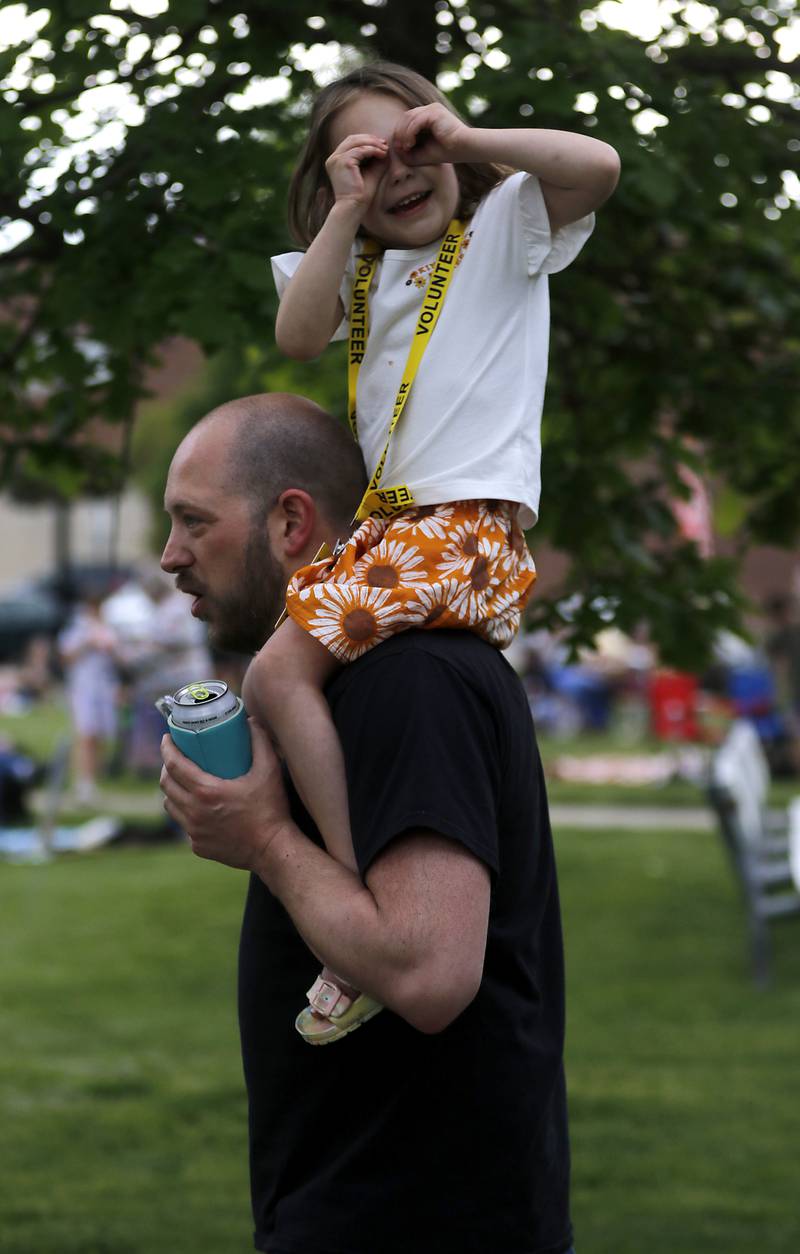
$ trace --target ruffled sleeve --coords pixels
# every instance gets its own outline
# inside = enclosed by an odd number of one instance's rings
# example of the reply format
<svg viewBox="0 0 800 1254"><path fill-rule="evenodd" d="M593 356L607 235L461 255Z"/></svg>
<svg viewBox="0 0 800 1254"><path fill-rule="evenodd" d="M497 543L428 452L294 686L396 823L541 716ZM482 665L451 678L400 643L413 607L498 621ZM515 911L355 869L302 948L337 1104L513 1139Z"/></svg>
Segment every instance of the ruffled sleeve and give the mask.
<svg viewBox="0 0 800 1254"><path fill-rule="evenodd" d="M520 179L518 193L529 275L550 274L563 270L573 261L594 229L595 217L592 213L559 229L554 236L551 232L547 210L539 180L534 174L511 176Z"/></svg>
<svg viewBox="0 0 800 1254"><path fill-rule="evenodd" d="M271 269L276 288L280 299L305 255L301 250L273 256L271 260ZM331 342L347 339L348 335L348 319L347 312L350 302L350 293L352 281L352 259L348 264L340 289L340 296L345 313L344 317L331 338Z"/></svg>

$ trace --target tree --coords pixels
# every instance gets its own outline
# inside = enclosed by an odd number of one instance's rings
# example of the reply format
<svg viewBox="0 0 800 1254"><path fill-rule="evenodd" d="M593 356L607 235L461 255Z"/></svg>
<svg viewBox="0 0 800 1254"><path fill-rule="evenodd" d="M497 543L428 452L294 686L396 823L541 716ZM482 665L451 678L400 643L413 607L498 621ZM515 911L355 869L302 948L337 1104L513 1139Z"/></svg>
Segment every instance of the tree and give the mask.
<svg viewBox="0 0 800 1254"><path fill-rule="evenodd" d="M758 540L790 544L800 532L797 208L788 195L786 173L797 151L798 89L786 56L791 3L723 0L714 8L675 0L663 31L645 39L610 25L620 6L605 0L597 15L571 0L412 0L245 3L239 13L214 0L113 0L101 15L102 0L77 0L42 13L38 33L0 55L0 84L8 107L0 115L2 319L0 323L6 479L61 473L73 491L85 486L85 442L98 418L128 425L142 394L142 371L168 337L183 334L267 385L278 363L271 345L275 300L266 258L290 246L283 211L286 183L302 137L312 79L307 48L335 41L344 60L384 55L442 79L456 104L478 124L587 128L619 148L623 179L580 262L554 281L552 360L545 419L544 491L538 532L572 557L571 569L559 600L534 602L535 621L568 623L574 639L587 639L610 617L626 629L644 618L668 658L698 661L717 626L736 624L739 607L735 560L706 559L677 536L669 498L682 494L680 466L687 461L722 485L738 548ZM342 395L326 398L340 411Z"/></svg>

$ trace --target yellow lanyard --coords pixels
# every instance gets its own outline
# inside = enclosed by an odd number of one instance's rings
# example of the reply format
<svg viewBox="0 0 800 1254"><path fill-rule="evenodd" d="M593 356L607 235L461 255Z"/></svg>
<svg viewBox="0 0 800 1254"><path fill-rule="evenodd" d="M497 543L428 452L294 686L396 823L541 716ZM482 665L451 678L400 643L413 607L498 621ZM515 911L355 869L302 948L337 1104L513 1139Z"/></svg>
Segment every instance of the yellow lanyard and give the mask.
<svg viewBox="0 0 800 1254"><path fill-rule="evenodd" d="M412 490L405 484L384 488L381 483L391 439L407 400L421 360L437 322L449 284L455 269L464 232L464 224L455 218L449 224L428 282L395 402L383 451L353 521L360 522L371 516L386 518L415 504ZM379 256L378 246L372 241L367 241L363 253L358 256L351 298L348 355L348 418L353 434L357 439L356 394L359 374L366 348L368 332L369 290Z"/></svg>

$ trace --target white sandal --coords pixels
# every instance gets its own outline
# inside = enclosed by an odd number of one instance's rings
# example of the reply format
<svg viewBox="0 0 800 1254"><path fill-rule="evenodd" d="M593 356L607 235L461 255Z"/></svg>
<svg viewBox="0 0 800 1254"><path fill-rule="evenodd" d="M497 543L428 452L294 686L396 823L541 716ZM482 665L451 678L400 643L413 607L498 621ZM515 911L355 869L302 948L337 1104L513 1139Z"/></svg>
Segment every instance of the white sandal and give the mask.
<svg viewBox="0 0 800 1254"><path fill-rule="evenodd" d="M366 994L352 990L354 996L344 990L350 987L325 968L308 991L309 1006L299 1013L295 1021L296 1029L310 1045L323 1045L342 1038L373 1017L382 1009L382 1005Z"/></svg>

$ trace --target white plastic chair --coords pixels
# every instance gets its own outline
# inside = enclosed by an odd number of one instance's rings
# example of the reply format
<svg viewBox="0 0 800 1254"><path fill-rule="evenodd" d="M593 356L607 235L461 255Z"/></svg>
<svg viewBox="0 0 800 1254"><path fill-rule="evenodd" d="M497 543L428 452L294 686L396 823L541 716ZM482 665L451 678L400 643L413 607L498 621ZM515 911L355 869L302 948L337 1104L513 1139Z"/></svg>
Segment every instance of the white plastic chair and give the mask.
<svg viewBox="0 0 800 1254"><path fill-rule="evenodd" d="M743 894L747 913L754 978L760 986L769 983L771 952L769 924L773 919L800 913L800 798L793 801L785 813L774 815L767 808L770 778L768 764L754 726L746 720L738 720L732 726L724 741L712 759L709 784L709 797Z"/></svg>

